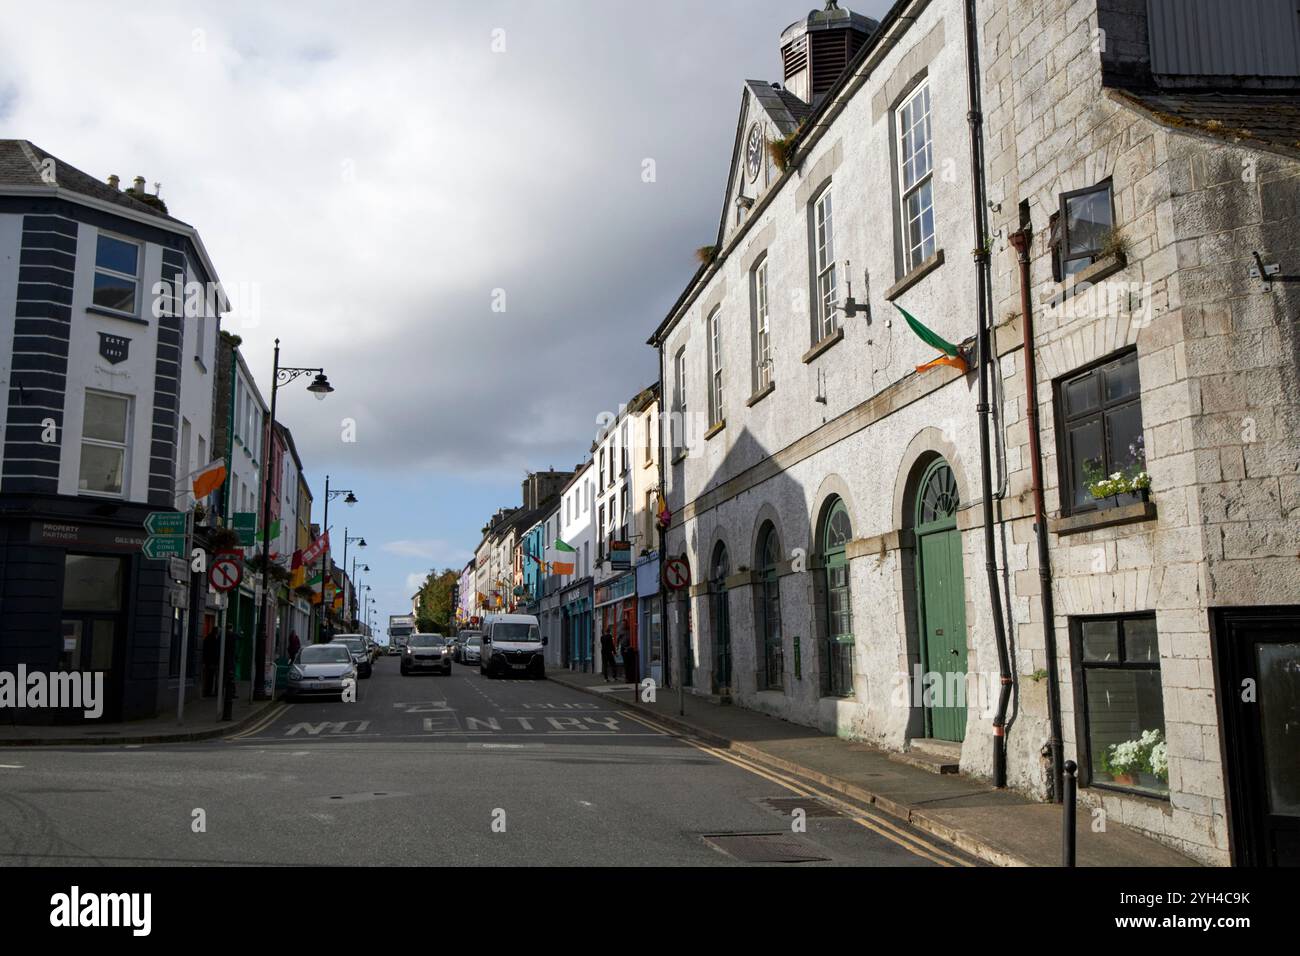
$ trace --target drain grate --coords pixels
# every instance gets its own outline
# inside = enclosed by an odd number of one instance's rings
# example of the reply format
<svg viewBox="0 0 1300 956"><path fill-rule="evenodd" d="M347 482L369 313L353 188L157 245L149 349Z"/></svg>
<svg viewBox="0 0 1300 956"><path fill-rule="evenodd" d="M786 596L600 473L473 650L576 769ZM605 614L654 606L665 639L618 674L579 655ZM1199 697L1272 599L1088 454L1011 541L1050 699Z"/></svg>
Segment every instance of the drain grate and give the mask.
<svg viewBox="0 0 1300 956"><path fill-rule="evenodd" d="M792 816L795 809L803 809L807 818L825 818L842 817L843 813L816 798L810 797L769 797L760 799L762 805L785 816Z"/></svg>
<svg viewBox="0 0 1300 956"><path fill-rule="evenodd" d="M790 835L783 833L739 833L735 834L706 834L703 838L707 843L739 861L749 863L784 863L827 862L831 858L817 853Z"/></svg>

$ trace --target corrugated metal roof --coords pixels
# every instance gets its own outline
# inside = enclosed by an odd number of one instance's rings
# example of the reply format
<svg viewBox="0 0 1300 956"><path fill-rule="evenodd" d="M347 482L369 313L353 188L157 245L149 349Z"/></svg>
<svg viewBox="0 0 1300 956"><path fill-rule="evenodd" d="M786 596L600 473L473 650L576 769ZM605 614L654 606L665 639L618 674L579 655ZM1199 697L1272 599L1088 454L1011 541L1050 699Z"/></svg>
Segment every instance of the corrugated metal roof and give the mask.
<svg viewBox="0 0 1300 956"><path fill-rule="evenodd" d="M1148 27L1152 72L1158 75L1181 76L1293 77L1300 74L1300 13L1294 0L1148 0Z"/></svg>

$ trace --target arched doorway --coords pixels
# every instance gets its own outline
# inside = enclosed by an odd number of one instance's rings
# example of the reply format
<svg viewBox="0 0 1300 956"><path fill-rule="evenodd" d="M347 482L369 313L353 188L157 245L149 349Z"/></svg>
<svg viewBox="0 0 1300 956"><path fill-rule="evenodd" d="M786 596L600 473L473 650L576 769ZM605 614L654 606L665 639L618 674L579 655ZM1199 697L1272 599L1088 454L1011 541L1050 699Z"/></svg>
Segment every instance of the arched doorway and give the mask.
<svg viewBox="0 0 1300 956"><path fill-rule="evenodd" d="M759 659L763 664L762 676L764 690L783 690L783 641L782 634L778 568L781 560L780 543L776 528L769 521L761 531L757 563L760 575L759 600Z"/></svg>
<svg viewBox="0 0 1300 956"><path fill-rule="evenodd" d="M725 582L730 575L729 556L725 544L719 542L715 549L710 573L711 591L713 599L713 634L714 652L713 687L714 693L729 693L731 685L731 642L728 595Z"/></svg>
<svg viewBox="0 0 1300 956"><path fill-rule="evenodd" d="M955 742L963 741L966 722L965 700L967 661L964 576L961 532L957 529L956 515L960 502L955 476L947 462L939 457L927 467L917 488L915 521L920 648L925 677L925 736Z"/></svg>
<svg viewBox="0 0 1300 956"><path fill-rule="evenodd" d="M852 623L852 607L847 543L852 539L851 519L843 499L836 497L826 507L819 541L824 571L824 590L826 614L827 664L823 676L823 691L830 696L846 697L854 694L853 669L854 637Z"/></svg>

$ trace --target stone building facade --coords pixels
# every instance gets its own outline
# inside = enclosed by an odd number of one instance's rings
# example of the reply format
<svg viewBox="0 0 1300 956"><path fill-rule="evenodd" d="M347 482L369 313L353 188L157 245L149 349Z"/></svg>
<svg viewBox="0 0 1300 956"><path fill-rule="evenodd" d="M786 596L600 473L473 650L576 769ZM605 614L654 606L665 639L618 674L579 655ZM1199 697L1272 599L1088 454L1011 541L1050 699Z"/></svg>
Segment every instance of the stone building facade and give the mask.
<svg viewBox="0 0 1300 956"><path fill-rule="evenodd" d="M1078 761L1085 802L1206 862L1282 862L1292 853L1297 810L1295 741L1272 731L1294 705L1295 631L1300 618L1297 338L1297 131L1287 127L1286 76L1222 71L1209 55L1171 67L1167 5L1121 0L1003 0L975 5L983 163L970 161L966 2L903 0L879 24L839 23L870 32L840 82L809 105L767 82L747 81L716 247L650 340L662 354L665 490L673 518L664 549L691 562L690 591L668 601L669 644L687 649L682 676L694 690L981 776L997 776L996 698L1002 672L1011 678L1004 763L1008 786L1050 800L1064 759ZM996 595L986 571L976 357L969 349L984 311L991 315L991 487ZM1030 431L1037 433L1049 574L1039 574ZM1034 404L1026 402L1025 321L1031 324ZM798 23L782 36L787 67L800 51ZM977 277L986 255L991 288L982 308ZM1009 666L999 664L997 617L1003 617ZM1022 307L1020 245L1025 249L1028 311ZM813 12L806 35L834 26ZM925 368L944 344L954 361ZM1264 695L1242 707L1242 686Z"/></svg>
<svg viewBox="0 0 1300 956"><path fill-rule="evenodd" d="M1020 268L1007 237L1025 227L1046 504L1048 510L1065 751L1084 767L1085 798L1127 823L1212 863L1229 860L1230 782L1224 778L1237 744L1223 733L1233 721L1233 680L1216 689L1215 658L1226 664L1236 652L1233 622L1255 614L1294 631L1300 594L1300 476L1297 286L1252 277L1255 255L1294 274L1300 261L1300 149L1275 124L1291 98L1272 92L1285 77L1152 74L1154 42L1166 27L1157 5L1106 0L1043 4L1009 1L981 6L990 194L994 212L995 316L1006 320L1007 343L1021 338ZM1101 767L1105 734L1097 729L1100 690L1089 685L1081 626L1106 627L1115 616L1154 631L1167 762L1167 800L1118 786ZM1115 363L1133 361L1151 501L1103 511L1071 513L1069 396L1079 371ZM1005 558L1014 582L1013 613L1026 674L1047 665L1031 519L1024 514L1029 481L1024 354L1014 348L1003 357L1008 479L1001 516L1012 537ZM1113 237L1084 271L1063 283L1053 280L1052 218L1063 215L1063 197L1098 188L1111 205ZM1026 750L1044 735L1045 708L1028 698L1020 737ZM1028 776L1025 786L1043 791L1046 782Z"/></svg>

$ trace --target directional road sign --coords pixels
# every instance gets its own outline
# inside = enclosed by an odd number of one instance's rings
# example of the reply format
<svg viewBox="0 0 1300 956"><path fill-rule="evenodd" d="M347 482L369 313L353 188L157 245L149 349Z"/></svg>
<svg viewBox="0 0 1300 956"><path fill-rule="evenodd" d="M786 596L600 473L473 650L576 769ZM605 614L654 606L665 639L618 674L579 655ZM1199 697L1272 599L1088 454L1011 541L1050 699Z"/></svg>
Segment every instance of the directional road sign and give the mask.
<svg viewBox="0 0 1300 956"><path fill-rule="evenodd" d="M162 536L183 536L186 532L187 514L179 512L152 512L146 518L144 524L145 528L151 535Z"/></svg>
<svg viewBox="0 0 1300 956"><path fill-rule="evenodd" d="M141 548L146 558L154 560L161 560L184 556L185 550L185 540L183 536L172 536L152 536L148 537Z"/></svg>

